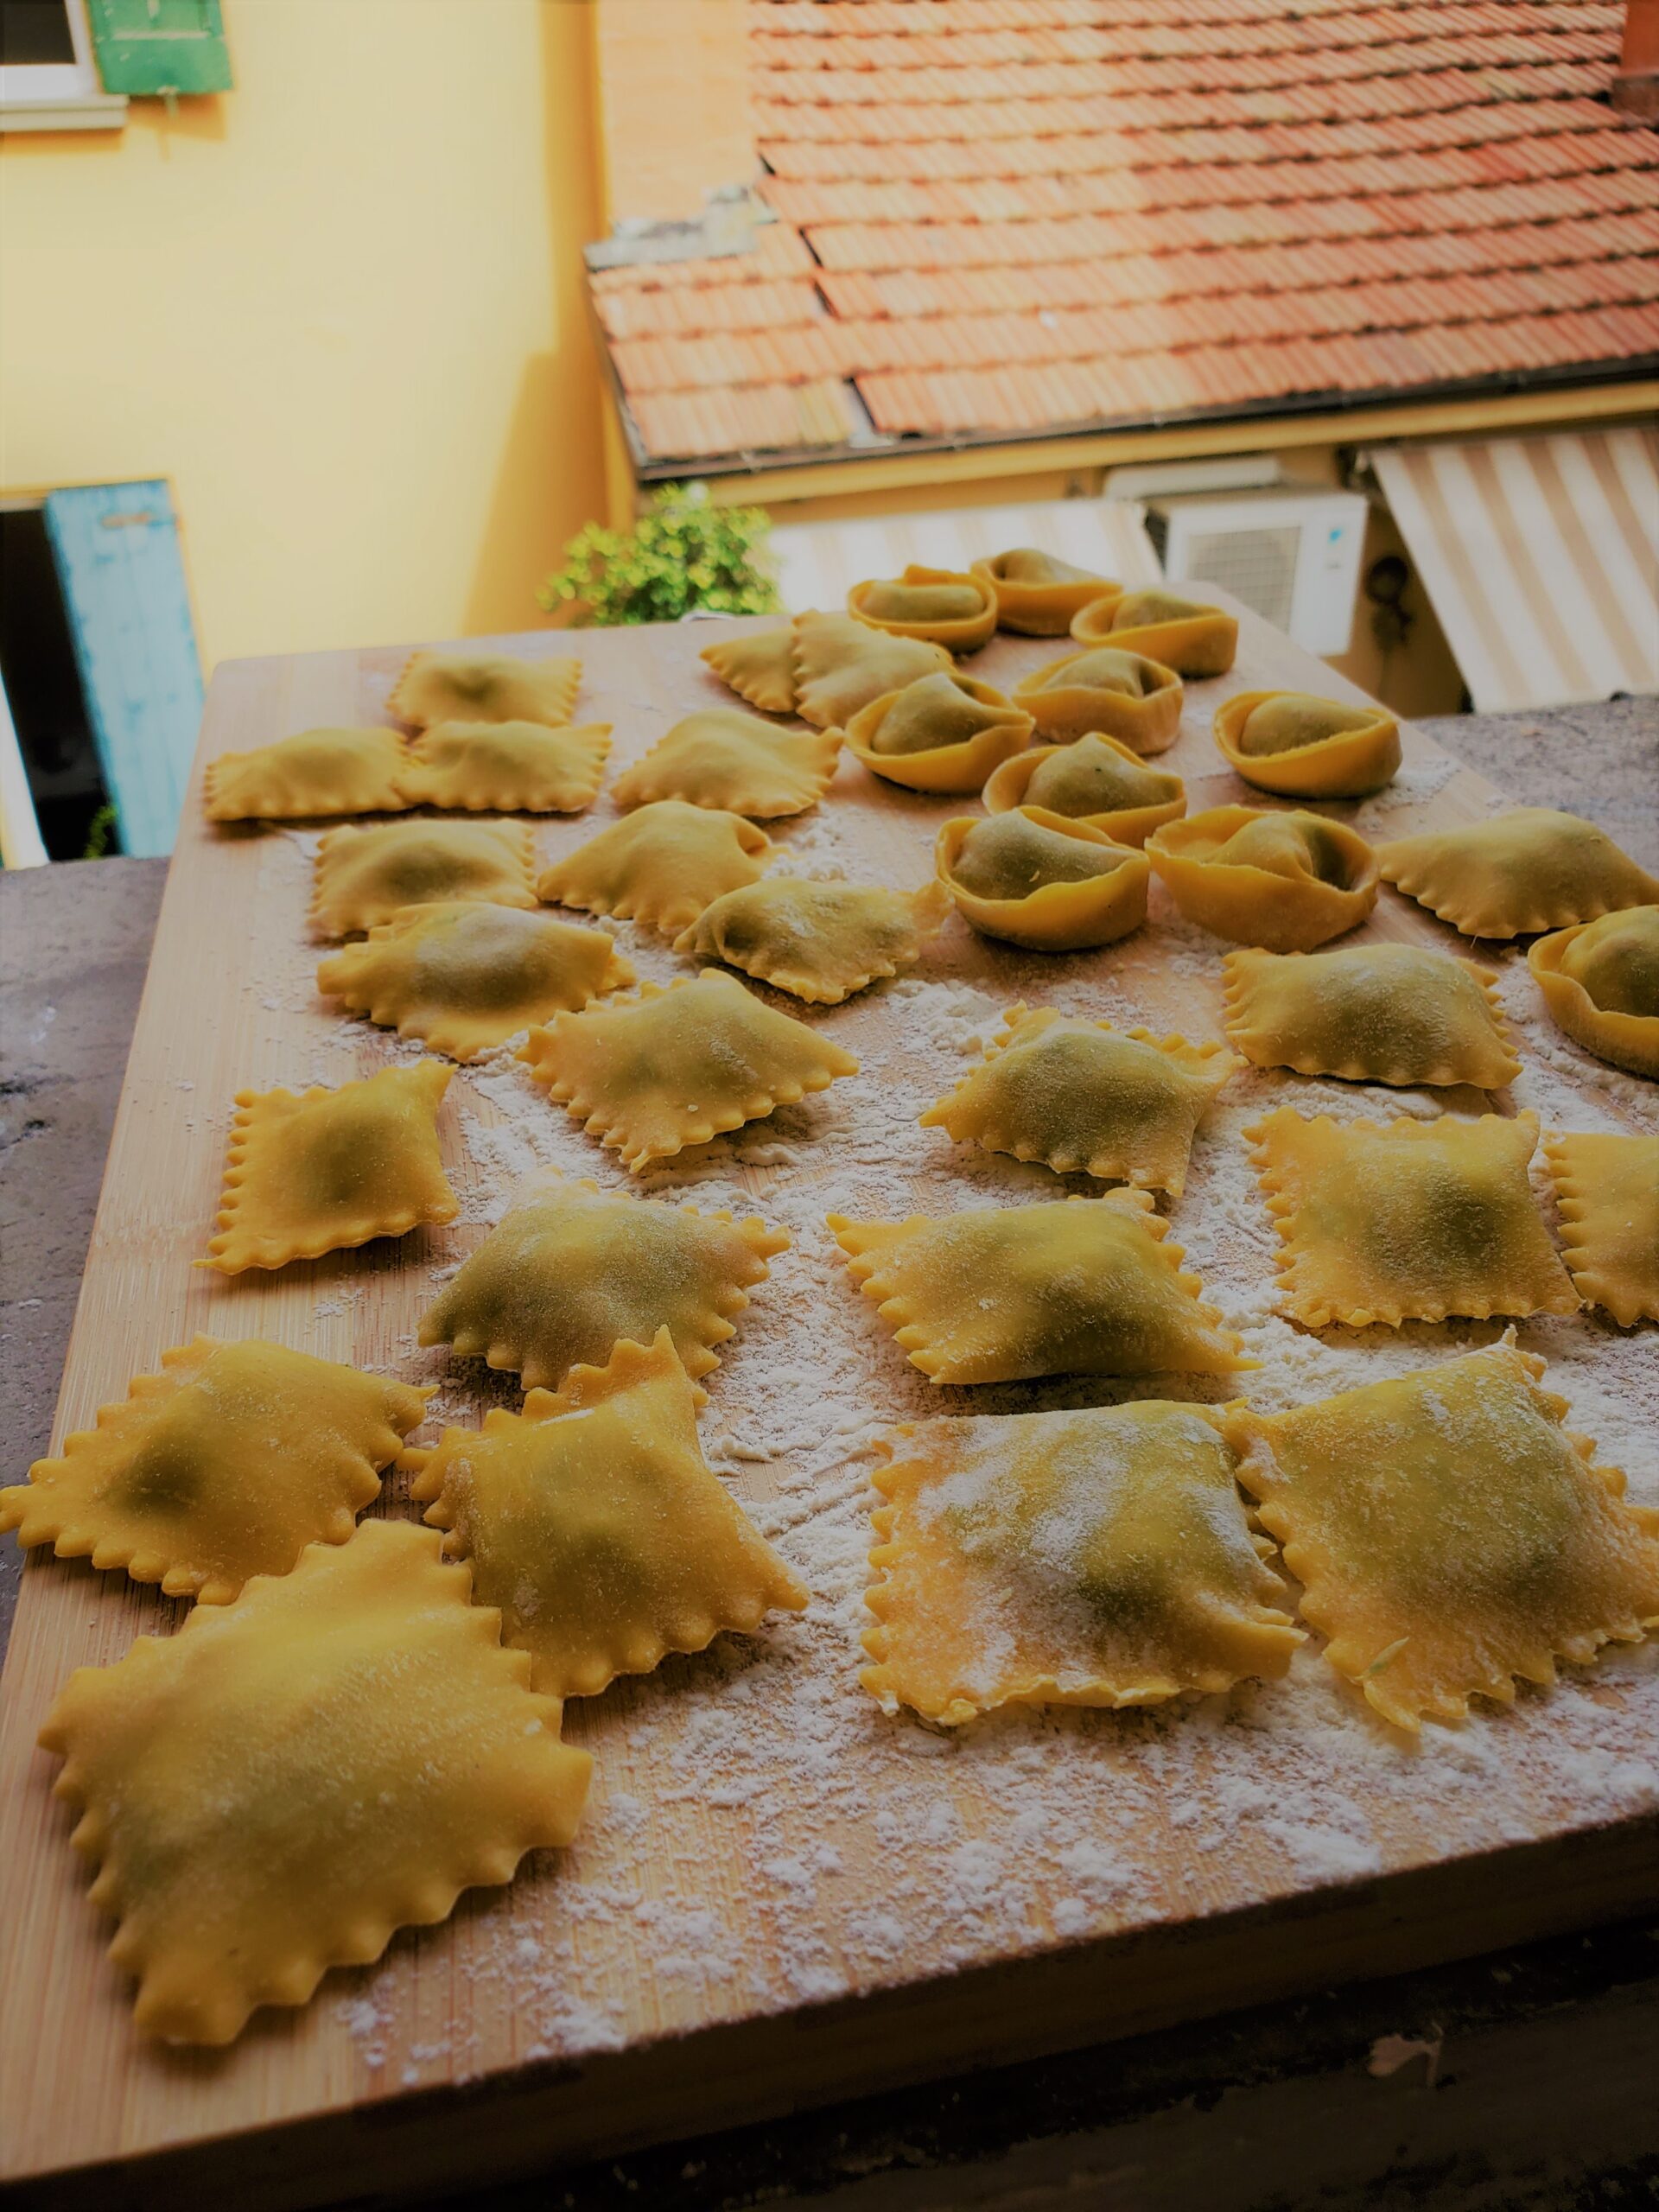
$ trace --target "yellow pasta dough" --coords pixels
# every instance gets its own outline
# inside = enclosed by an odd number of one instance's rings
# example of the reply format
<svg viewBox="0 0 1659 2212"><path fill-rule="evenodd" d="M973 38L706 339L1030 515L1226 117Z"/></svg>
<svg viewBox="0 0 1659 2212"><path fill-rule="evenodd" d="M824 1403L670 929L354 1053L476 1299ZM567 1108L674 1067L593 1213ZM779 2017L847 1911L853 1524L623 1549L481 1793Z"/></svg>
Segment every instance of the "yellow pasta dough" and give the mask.
<svg viewBox="0 0 1659 2212"><path fill-rule="evenodd" d="M791 627L787 624L772 629L728 638L702 650L699 657L734 692L762 712L788 715L795 710L794 643Z"/></svg>
<svg viewBox="0 0 1659 2212"><path fill-rule="evenodd" d="M1529 949L1529 965L1554 1022L1569 1038L1604 1060L1641 1075L1659 1078L1659 903L1630 906L1540 938Z"/></svg>
<svg viewBox="0 0 1659 2212"><path fill-rule="evenodd" d="M425 1060L414 1067L394 1067L333 1090L315 1086L299 1096L285 1090L238 1093L217 1230L200 1265L232 1274L251 1268L272 1268L455 1218L460 1208L443 1173L435 1119L453 1071Z"/></svg>
<svg viewBox="0 0 1659 2212"><path fill-rule="evenodd" d="M1078 568L1038 549L1020 546L972 564L970 574L990 585L996 601L998 626L1007 631L1037 636L1063 636L1081 608L1096 604L1112 605L1123 590L1121 584Z"/></svg>
<svg viewBox="0 0 1659 2212"><path fill-rule="evenodd" d="M221 822L400 811L413 803L402 790L408 754L399 733L389 728L313 728L248 753L222 754L207 765L202 787L207 819Z"/></svg>
<svg viewBox="0 0 1659 2212"><path fill-rule="evenodd" d="M492 1051L518 1030L634 982L634 971L603 932L574 926L538 912L462 902L409 908L322 961L316 974L319 992L340 998L347 1010L463 1062Z"/></svg>
<svg viewBox="0 0 1659 2212"><path fill-rule="evenodd" d="M598 792L610 748L611 724L551 727L529 721L472 722L455 721L436 724L412 741L400 785L410 804L474 811L567 813L585 810Z"/></svg>
<svg viewBox="0 0 1659 2212"><path fill-rule="evenodd" d="M1217 748L1239 776L1258 788L1281 795L1325 798L1361 797L1381 790L1397 773L1402 757L1398 722L1380 706L1357 707L1292 691L1245 691L1235 695L1217 709L1212 725Z"/></svg>
<svg viewBox="0 0 1659 2212"><path fill-rule="evenodd" d="M1150 864L1185 917L1225 938L1277 952L1307 951L1363 921L1375 907L1378 892L1377 859L1363 839L1346 825L1301 810L1273 812L1224 805L1163 826L1148 836L1145 848Z"/></svg>
<svg viewBox="0 0 1659 2212"><path fill-rule="evenodd" d="M941 646L914 639L887 635L850 616L808 612L797 618L792 626L793 658L798 714L818 728L842 728L869 702L934 671L951 669L950 655Z"/></svg>
<svg viewBox="0 0 1659 2212"><path fill-rule="evenodd" d="M939 671L918 678L901 690L878 696L853 717L845 732L849 750L877 776L910 789L957 794L979 790L993 769L1024 747L1032 733L1032 719L992 687L950 671Z"/></svg>
<svg viewBox="0 0 1659 2212"><path fill-rule="evenodd" d="M95 1428L69 1434L60 1455L35 1462L26 1484L0 1490L0 1530L16 1529L24 1547L50 1543L59 1557L88 1557L96 1570L124 1569L137 1582L159 1582L165 1594L224 1605L254 1575L287 1573L308 1542L343 1543L379 1491L378 1472L398 1455L404 1438L423 1421L427 1392L261 1340L224 1344L201 1335L162 1354L162 1372L134 1377L124 1402L99 1408Z"/></svg>
<svg viewBox="0 0 1659 2212"><path fill-rule="evenodd" d="M1289 1593L1268 1563L1271 1545L1251 1533L1235 1481L1236 1456L1215 1415L1197 1406L1156 1400L1084 1410L932 1420L900 1425L881 1444L890 1460L872 1477L887 1503L874 1510L868 1608L877 1619L862 1640L874 1662L860 1679L889 1712L906 1704L936 1722L954 1726L1003 1704L1128 1707L1225 1690L1246 1675L1281 1676L1303 1637L1285 1609Z"/></svg>
<svg viewBox="0 0 1659 2212"><path fill-rule="evenodd" d="M1659 1136L1570 1133L1546 1137L1544 1150L1559 1198L1567 1262L1576 1288L1586 1302L1603 1307L1624 1327L1643 1319L1659 1320Z"/></svg>
<svg viewBox="0 0 1659 2212"><path fill-rule="evenodd" d="M952 1092L921 1114L919 1125L943 1127L953 1140L1046 1165L1057 1173L1077 1173L1181 1194L1194 1134L1215 1096L1242 1063L1221 1044L1192 1046L1179 1036L1160 1039L1145 1028L1118 1031L1110 1023L1020 1004L1004 1014L1006 1032Z"/></svg>
<svg viewBox="0 0 1659 2212"><path fill-rule="evenodd" d="M1383 878L1465 935L1504 938L1592 920L1612 911L1659 900L1659 881L1637 866L1598 826L1574 815L1541 808L1520 808L1459 829L1404 837L1378 848L1378 863Z"/></svg>
<svg viewBox="0 0 1659 2212"><path fill-rule="evenodd" d="M527 909L537 904L533 882L534 840L527 826L510 822L469 823L421 819L361 830L345 825L324 835L316 855L311 919L316 935L338 939L391 920L402 909L418 905L474 900Z"/></svg>
<svg viewBox="0 0 1659 2212"><path fill-rule="evenodd" d="M758 881L774 849L763 830L735 814L704 809L681 800L664 800L645 805L606 829L543 871L536 887L541 899L620 918L630 918L667 935L681 931L723 893Z"/></svg>
<svg viewBox="0 0 1659 2212"><path fill-rule="evenodd" d="M1277 954L1250 949L1225 956L1226 1032L1253 1065L1400 1086L1470 1084L1487 1090L1506 1086L1520 1071L1493 987L1494 974L1427 947L1374 941L1330 952Z"/></svg>
<svg viewBox="0 0 1659 2212"><path fill-rule="evenodd" d="M765 820L797 813L816 805L833 779L840 750L840 733L784 729L735 709L710 707L684 716L641 759L616 779L612 793L619 807L630 808L669 798Z"/></svg>
<svg viewBox="0 0 1659 2212"><path fill-rule="evenodd" d="M984 645L995 629L998 618L997 594L989 582L977 574L949 571L912 563L899 578L859 582L848 593L848 613L874 627L893 635L934 643L957 653L974 652Z"/></svg>
<svg viewBox="0 0 1659 2212"><path fill-rule="evenodd" d="M1184 693L1181 680L1173 670L1138 654L1101 645L1065 656L1033 671L1014 686L1013 703L1030 713L1042 738L1062 744L1096 732L1118 738L1144 756L1162 752L1173 743L1178 734Z"/></svg>
<svg viewBox="0 0 1659 2212"><path fill-rule="evenodd" d="M497 1225L422 1316L420 1344L448 1344L463 1357L481 1357L494 1369L518 1372L525 1389L556 1387L572 1365L602 1366L621 1338L647 1344L665 1326L687 1375L695 1382L720 1363L716 1347L732 1338L751 1288L768 1277L767 1261L789 1247L789 1236L752 1217L743 1220L601 1190L593 1181L565 1179L549 1169L531 1179Z"/></svg>
<svg viewBox="0 0 1659 2212"><path fill-rule="evenodd" d="M388 709L395 718L421 729L448 721L497 723L526 721L551 726L568 723L581 683L581 661L567 657L533 659L505 655L417 652L410 658L389 698Z"/></svg>
<svg viewBox="0 0 1659 2212"><path fill-rule="evenodd" d="M1237 1337L1201 1298L1202 1282L1180 1268L1181 1250L1163 1242L1166 1228L1145 1191L1114 1189L1099 1196L1007 1208L969 1209L941 1217L916 1216L902 1222L856 1223L837 1214L827 1217L855 1278L912 1361L936 1384L977 1384L1059 1374L1229 1373L1256 1363L1242 1357Z"/></svg>
<svg viewBox="0 0 1659 2212"><path fill-rule="evenodd" d="M311 1545L288 1575L255 1578L232 1605L196 1609L175 1637L139 1638L118 1664L73 1672L41 1730L41 1744L66 1761L55 1793L81 1813L73 1844L99 1871L89 1896L119 1923L109 1957L136 1979L137 2026L168 2041L223 2045L235 2038L256 2006L305 2004L328 1967L372 1962L398 1927L443 1921L463 1888L508 1882L525 1852L572 1840L592 1768L588 1755L561 1744L559 1700L531 1693L528 1657L501 1649L498 1613L469 1602L467 1570L443 1563L437 1534L402 1522L366 1521L344 1545Z"/></svg>
<svg viewBox="0 0 1659 2212"><path fill-rule="evenodd" d="M950 911L950 895L935 881L909 894L885 887L776 875L721 895L676 941L675 949L702 959L719 959L810 1003L837 1004L874 982L912 966Z"/></svg>
<svg viewBox="0 0 1659 2212"><path fill-rule="evenodd" d="M1100 830L1031 806L986 817L954 817L942 825L936 839L936 870L963 918L980 933L1033 950L1058 952L1101 945L1127 935L1145 921L1150 867L1141 851L1116 846Z"/></svg>
<svg viewBox="0 0 1659 2212"><path fill-rule="evenodd" d="M521 1414L491 1410L480 1432L447 1427L437 1447L404 1455L416 1474L410 1497L428 1505L427 1522L446 1532L446 1553L471 1560L479 1601L500 1607L504 1642L530 1652L534 1686L556 1697L596 1694L619 1675L650 1672L669 1651L701 1652L723 1630L753 1633L768 1610L804 1610L809 1592L793 1571L760 1535L702 1459L694 1418L698 1400L664 1326L650 1346L619 1341L604 1366L574 1366L557 1393L531 1389Z"/></svg>
<svg viewBox="0 0 1659 2212"><path fill-rule="evenodd" d="M1548 1684L1559 1658L1587 1664L1607 1641L1635 1642L1659 1621L1659 1514L1625 1503L1622 1472L1593 1464L1593 1444L1562 1427L1567 1402L1541 1386L1545 1363L1516 1350L1512 1332L1500 1343L1446 1363L1269 1416L1240 1406L1229 1412L1228 1430L1240 1452L1239 1476L1303 1588L1301 1613L1328 1641L1325 1656L1389 1723L1415 1732L1423 1718L1460 1720L1474 1695L1510 1704L1516 1679Z"/></svg>
<svg viewBox="0 0 1659 2212"><path fill-rule="evenodd" d="M1002 764L990 776L982 793L985 807L994 814L1027 805L1096 829L1120 846L1141 846L1151 831L1185 814L1186 788L1179 775L1147 767L1139 754L1116 739L1091 733L1069 744L1027 748Z"/></svg>
<svg viewBox="0 0 1659 2212"><path fill-rule="evenodd" d="M1238 628L1236 619L1218 607L1190 600L1157 587L1128 591L1116 598L1092 602L1079 610L1071 625L1071 635L1081 645L1107 644L1142 656L1170 668L1184 678L1200 679L1216 677L1230 671L1236 656Z"/></svg>
<svg viewBox="0 0 1659 2212"><path fill-rule="evenodd" d="M1536 1116L1414 1121L1337 1122L1282 1108L1249 1130L1262 1185L1283 1244L1279 1262L1282 1310L1306 1326L1398 1325L1403 1320L1573 1312L1580 1303L1535 1205L1527 1167L1539 1140Z"/></svg>
<svg viewBox="0 0 1659 2212"><path fill-rule="evenodd" d="M618 1151L631 1173L758 1118L858 1071L854 1057L802 1023L767 1006L729 975L709 969L663 989L647 982L633 999L556 1018L548 1027L533 1029L518 1057L529 1064L534 1078L603 1145Z"/></svg>

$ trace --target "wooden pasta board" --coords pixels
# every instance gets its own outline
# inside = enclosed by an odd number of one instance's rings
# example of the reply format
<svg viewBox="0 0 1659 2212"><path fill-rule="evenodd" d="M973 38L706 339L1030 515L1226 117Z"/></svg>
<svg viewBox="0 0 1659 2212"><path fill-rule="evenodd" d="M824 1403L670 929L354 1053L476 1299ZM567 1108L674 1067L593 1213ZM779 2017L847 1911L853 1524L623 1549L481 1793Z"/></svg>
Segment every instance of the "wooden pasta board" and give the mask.
<svg viewBox="0 0 1659 2212"><path fill-rule="evenodd" d="M859 1079L711 1148L709 1166L679 1163L688 1198L704 1173L796 1230L711 1384L710 1455L816 1586L811 1614L567 1709L567 1733L596 1755L596 1782L578 1846L528 1864L510 1891L474 1893L444 1927L399 1936L378 1969L333 1974L303 2011L264 2013L228 2051L169 2051L138 2038L35 1732L65 1676L173 1624L181 1609L84 1563L30 1558L4 1675L0 1752L0 1858L8 1871L0 1972L3 2171L65 2200L139 2205L235 2194L246 2209L474 2184L547 2164L1593 1923L1653 1897L1659 1834L1626 1792L1581 1785L1588 1760L1614 1762L1649 1669L1624 1656L1563 1689L1403 1746L1307 1661L1293 1704L1248 1691L1164 1715L1023 1714L983 1723L958 1745L876 1709L856 1687L859 1580L846 1565L863 1509L868 1421L934 1411L1110 1399L1104 1384L1062 1401L1029 1391L928 1394L836 1264L821 1214L849 1196L874 1214L950 1205L953 1176L1031 1196L1046 1171L961 1157L913 1111L960 1076L976 1007L1027 999L1219 1034L1221 944L1176 925L1155 885L1152 925L1117 947L1048 961L984 943L953 918L918 974L939 992L882 988L812 1019L863 1057ZM378 649L232 663L215 677L128 1068L66 1372L54 1446L195 1331L261 1336L420 1380L448 1372L411 1338L436 1268L473 1249L524 1129L569 1168L618 1185L621 1172L520 1076L456 1077L439 1126L464 1213L456 1227L231 1282L194 1268L215 1211L232 1093L364 1074L411 1049L340 1016L310 989L303 837L204 823L201 763L311 725L378 721L403 654ZM697 650L744 624L713 622L499 642L532 654L578 651L586 668L578 716L615 722L613 772L694 705L731 703ZM938 822L972 802L925 800L876 783L847 756L823 809L777 831L806 870L918 884ZM1248 613L1230 677L1192 687L1172 766L1187 778L1192 808L1249 798L1212 748L1208 714L1233 689L1281 686L1359 695ZM1413 732L1385 835L1484 815L1491 789ZM1611 1124L1643 1112L1636 1092L1539 1027L1522 1042ZM1593 1317L1571 1325L1583 1359L1615 1389L1632 1343ZM1065 645L997 638L970 667L1002 687ZM1370 931L1457 949L1450 931L1385 890ZM463 1421L513 1392L457 1368L442 1406ZM1217 1248L1270 1304L1271 1237ZM603 795L587 818L537 823L541 851L565 850L613 816ZM1198 1158L1173 1231L1189 1248L1205 1221ZM1419 1328L1421 1357L1493 1336L1495 1330ZM822 1427L802 1424L821 1360Z"/></svg>

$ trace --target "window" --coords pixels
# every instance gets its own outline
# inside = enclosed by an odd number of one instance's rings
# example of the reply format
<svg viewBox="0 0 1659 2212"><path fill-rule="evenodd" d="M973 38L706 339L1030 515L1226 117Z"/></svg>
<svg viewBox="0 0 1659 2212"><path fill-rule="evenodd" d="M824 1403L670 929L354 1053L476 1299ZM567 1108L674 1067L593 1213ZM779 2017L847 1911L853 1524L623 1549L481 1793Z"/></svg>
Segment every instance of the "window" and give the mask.
<svg viewBox="0 0 1659 2212"><path fill-rule="evenodd" d="M96 63L84 0L0 0L0 130L119 127L125 114L125 98L104 92Z"/></svg>

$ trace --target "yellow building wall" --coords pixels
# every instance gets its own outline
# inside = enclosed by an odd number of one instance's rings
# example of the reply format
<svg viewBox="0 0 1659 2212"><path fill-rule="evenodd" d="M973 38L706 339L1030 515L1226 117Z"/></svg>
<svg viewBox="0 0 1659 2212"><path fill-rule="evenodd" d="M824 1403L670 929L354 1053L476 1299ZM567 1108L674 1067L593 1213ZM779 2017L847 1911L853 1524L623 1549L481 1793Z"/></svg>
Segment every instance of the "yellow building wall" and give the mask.
<svg viewBox="0 0 1659 2212"><path fill-rule="evenodd" d="M154 475L170 478L183 525L203 659L532 627L543 620L531 595L570 533L605 509L600 375L582 295L581 245L598 234L591 8L563 0L235 0L225 10L238 88L219 99L133 102L123 131L7 135L0 160L0 486L8 491Z"/></svg>

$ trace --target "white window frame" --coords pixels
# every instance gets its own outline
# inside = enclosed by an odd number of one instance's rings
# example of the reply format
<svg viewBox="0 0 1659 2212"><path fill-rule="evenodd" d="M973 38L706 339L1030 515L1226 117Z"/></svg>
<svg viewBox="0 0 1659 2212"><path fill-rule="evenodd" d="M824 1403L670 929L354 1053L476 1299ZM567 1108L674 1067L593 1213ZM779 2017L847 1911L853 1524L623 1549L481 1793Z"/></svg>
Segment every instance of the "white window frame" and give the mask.
<svg viewBox="0 0 1659 2212"><path fill-rule="evenodd" d="M99 76L85 0L64 0L74 54L73 62L0 65L0 130L120 127L125 118L126 96L105 93Z"/></svg>

